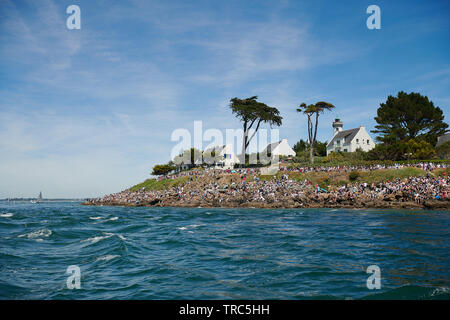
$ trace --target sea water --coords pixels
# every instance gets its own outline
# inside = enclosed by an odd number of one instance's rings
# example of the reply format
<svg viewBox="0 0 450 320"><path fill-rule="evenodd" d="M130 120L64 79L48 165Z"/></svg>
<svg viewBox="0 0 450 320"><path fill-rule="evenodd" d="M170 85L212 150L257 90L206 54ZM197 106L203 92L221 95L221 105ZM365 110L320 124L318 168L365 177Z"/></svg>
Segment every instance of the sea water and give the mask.
<svg viewBox="0 0 450 320"><path fill-rule="evenodd" d="M39 204L0 202L0 299L7 299L377 299L450 299L450 212L399 210L287 209L166 208L83 206L79 203L43 203ZM379 267L380 289L368 289L367 280L372 274L367 272L367 268L374 265ZM69 289L67 268L78 265L80 289Z"/></svg>

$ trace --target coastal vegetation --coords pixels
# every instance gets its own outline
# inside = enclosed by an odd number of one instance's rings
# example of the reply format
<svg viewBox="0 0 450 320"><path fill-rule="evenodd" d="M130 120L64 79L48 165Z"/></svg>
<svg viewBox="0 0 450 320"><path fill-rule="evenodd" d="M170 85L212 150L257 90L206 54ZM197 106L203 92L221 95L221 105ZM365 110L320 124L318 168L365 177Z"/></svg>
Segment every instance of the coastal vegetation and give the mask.
<svg viewBox="0 0 450 320"><path fill-rule="evenodd" d="M129 188L130 191L139 191L141 190L145 191L152 190L165 190L185 183L188 181L188 177L179 177L181 178L173 179L165 179L161 180L153 179L148 179L141 183Z"/></svg>
<svg viewBox="0 0 450 320"><path fill-rule="evenodd" d="M257 101L258 97L256 96L244 99L240 99L236 97L230 100L230 107L233 114L243 123L243 136L242 155L245 155L250 142L257 132L260 127L261 123L268 123L271 127L272 125L281 126L282 124L282 118L278 109ZM253 134L249 137L250 129L254 129Z"/></svg>
<svg viewBox="0 0 450 320"><path fill-rule="evenodd" d="M421 94L412 92L408 94L400 90L396 97L389 96L385 103L381 103L377 111L377 115L375 118L377 124L372 132L378 134L377 140L384 143L391 143L401 141L405 142L411 139L425 140L432 145L436 145L437 137L446 133L448 126L444 121L444 116L442 111L439 107L435 107L433 102L429 100L427 96L422 96Z"/></svg>
<svg viewBox="0 0 450 320"><path fill-rule="evenodd" d="M345 166L404 163L414 161L421 161L434 162L450 158L450 142L445 142L436 147L437 137L447 133L448 124L444 122L444 116L442 110L433 103L429 98L418 93L406 93L401 91L395 96L389 96L385 102L380 104L375 119L377 124L372 132L378 134L376 138L378 144L368 152L358 149L354 152L332 152L327 155L327 141L322 142L317 140L319 116L326 111L332 110L335 106L330 103L321 101L314 104L307 105L303 103L297 108L297 112L303 113L307 119L308 136L307 140L301 139L293 146L296 156L285 157L280 156L281 162L291 166ZM229 105L232 112L241 122L244 130L242 152L239 156L240 160L239 167L251 168L264 166L258 154L252 155L246 153L249 144L263 123L280 126L283 120L278 109L257 101L257 95L246 99L232 98ZM182 152L176 159L177 166L171 161L166 164L154 165L152 175L160 176L174 172L194 168L211 167L214 163L204 163L205 151L192 148ZM254 159L258 159L257 163L249 164L250 156ZM215 159L216 155L213 148L210 156Z"/></svg>
<svg viewBox="0 0 450 320"><path fill-rule="evenodd" d="M304 139L300 139L295 145L294 143L293 149L296 153L298 158L299 157L303 157L304 158L309 157L310 151L310 147L308 142L303 140ZM323 142L316 140L314 144L314 155L322 157L326 156L326 153L327 141Z"/></svg>
<svg viewBox="0 0 450 320"><path fill-rule="evenodd" d="M175 168L173 165L169 164L164 164L160 165L155 165L153 168L152 175L158 175L156 176L162 175L166 175L170 172L176 169Z"/></svg>
<svg viewBox="0 0 450 320"><path fill-rule="evenodd" d="M321 101L314 104L306 105L305 103L301 103L299 107L297 108L297 112L301 112L307 116L308 138L309 143L309 147L310 163L313 164L314 162L314 149L317 135L318 123L319 115L327 110L331 110L336 107L330 103ZM313 122L313 116L315 120L313 124Z"/></svg>
<svg viewBox="0 0 450 320"><path fill-rule="evenodd" d="M377 124L372 132L379 135L376 138L379 143L376 147L368 152L367 159L374 160L384 160L431 159L436 158L437 154L435 148L438 136L442 136L447 132L448 124L444 122L444 118L443 111L438 107L426 96L414 92L408 93L400 91L395 98L393 95L388 97L385 103L381 103L375 118ZM444 156L449 153L441 152L439 156Z"/></svg>

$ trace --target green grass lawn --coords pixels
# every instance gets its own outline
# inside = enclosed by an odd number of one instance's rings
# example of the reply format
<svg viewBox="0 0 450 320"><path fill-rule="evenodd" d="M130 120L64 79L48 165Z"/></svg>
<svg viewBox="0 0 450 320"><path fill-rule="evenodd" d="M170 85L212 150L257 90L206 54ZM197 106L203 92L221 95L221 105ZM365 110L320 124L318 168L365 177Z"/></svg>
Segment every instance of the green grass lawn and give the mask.
<svg viewBox="0 0 450 320"><path fill-rule="evenodd" d="M377 183L382 181L400 179L411 177L425 176L427 172L421 169L410 167L411 168L392 169L378 170L367 172L360 172L360 175L357 180L358 182Z"/></svg>
<svg viewBox="0 0 450 320"><path fill-rule="evenodd" d="M447 178L450 174L450 166L449 168L443 169L437 169L433 170L433 174L436 176L443 176L443 174L445 171Z"/></svg>
<svg viewBox="0 0 450 320"><path fill-rule="evenodd" d="M140 191L143 187L145 191L152 190L164 190L168 189L172 187L175 187L188 181L190 177L179 177L181 178L163 180L159 181L155 179L149 179L145 181L130 188L129 190L134 192L135 191Z"/></svg>

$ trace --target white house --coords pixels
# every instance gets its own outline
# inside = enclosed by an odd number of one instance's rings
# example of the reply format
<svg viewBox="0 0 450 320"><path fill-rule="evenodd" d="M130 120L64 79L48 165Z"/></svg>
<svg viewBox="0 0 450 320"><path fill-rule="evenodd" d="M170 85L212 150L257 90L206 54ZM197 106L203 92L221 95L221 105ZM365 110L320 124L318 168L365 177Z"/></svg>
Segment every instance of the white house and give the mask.
<svg viewBox="0 0 450 320"><path fill-rule="evenodd" d="M359 128L350 129L346 130L342 130L343 124L339 119L335 119L332 125L333 127L333 137L327 145L327 155L334 151L335 152L353 152L359 149L365 151L369 151L375 147L375 143L366 130L364 126L360 126Z"/></svg>
<svg viewBox="0 0 450 320"><path fill-rule="evenodd" d="M230 143L226 145L213 147L208 149L204 151L203 156L204 163L207 163L213 160L216 169L230 169L234 168L234 165L240 162L238 158L233 151L233 147ZM214 151L214 157L210 154ZM208 162L208 158L210 159Z"/></svg>
<svg viewBox="0 0 450 320"><path fill-rule="evenodd" d="M262 153L264 154L268 154L282 156L295 156L296 152L292 149L288 143L287 139L282 139L281 141L269 144L263 151Z"/></svg>

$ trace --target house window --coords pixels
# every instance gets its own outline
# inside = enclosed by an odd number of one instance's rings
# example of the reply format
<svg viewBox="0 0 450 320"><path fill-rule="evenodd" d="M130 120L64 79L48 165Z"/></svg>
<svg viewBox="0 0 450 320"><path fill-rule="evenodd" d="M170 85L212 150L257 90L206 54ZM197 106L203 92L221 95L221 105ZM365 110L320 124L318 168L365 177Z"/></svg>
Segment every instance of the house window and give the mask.
<svg viewBox="0 0 450 320"><path fill-rule="evenodd" d="M340 146L340 140L337 140L336 143L337 146Z"/></svg>
<svg viewBox="0 0 450 320"><path fill-rule="evenodd" d="M367 141L367 144L370 144L369 138Z"/></svg>
<svg viewBox="0 0 450 320"><path fill-rule="evenodd" d="M356 143L359 143L359 139L356 139Z"/></svg>
<svg viewBox="0 0 450 320"><path fill-rule="evenodd" d="M344 152L347 152L347 149L344 149Z"/></svg>

